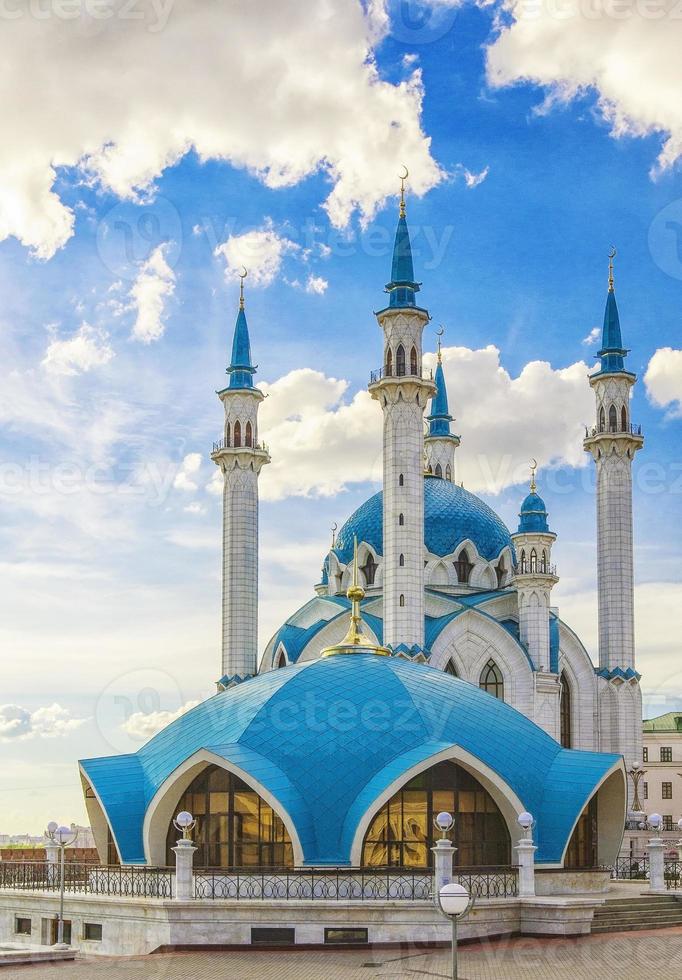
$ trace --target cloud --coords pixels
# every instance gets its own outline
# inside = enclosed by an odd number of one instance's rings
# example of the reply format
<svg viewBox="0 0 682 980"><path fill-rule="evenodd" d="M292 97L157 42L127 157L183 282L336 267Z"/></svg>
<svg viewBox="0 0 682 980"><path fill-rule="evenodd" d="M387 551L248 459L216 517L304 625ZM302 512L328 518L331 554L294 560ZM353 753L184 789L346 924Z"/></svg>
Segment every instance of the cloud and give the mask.
<svg viewBox="0 0 682 980"><path fill-rule="evenodd" d="M586 346L592 346L596 344L600 339L602 334L602 329L597 326L593 327L585 338L580 342Z"/></svg>
<svg viewBox="0 0 682 980"><path fill-rule="evenodd" d="M327 289L329 284L327 280L321 277L310 274L306 283L305 291L311 294L322 295Z"/></svg>
<svg viewBox="0 0 682 980"><path fill-rule="evenodd" d="M682 81L682 64L678 55L682 42L682 23L674 0L666 0L656 5L612 4L594 6L588 16L580 0L567 0L558 8L551 4L529 4L524 0L507 0L498 21L499 33L487 52L487 76L490 84L497 87L523 82L537 83L546 89L546 99L539 111L548 111L554 104L567 102L591 90L596 92L598 107L615 137L659 135L664 141L654 172L670 167L682 154L682 103L678 96Z"/></svg>
<svg viewBox="0 0 682 980"><path fill-rule="evenodd" d="M231 280L241 272L244 266L248 270L248 282L255 286L268 287L279 274L284 256L288 253L298 251L300 246L275 231L271 219L267 218L263 228L252 230L240 235L230 235L227 240L215 249L215 254L224 258L226 265L226 278Z"/></svg>
<svg viewBox="0 0 682 980"><path fill-rule="evenodd" d="M24 5L12 5L12 20L0 34L0 59L15 94L0 105L0 131L13 134L0 148L0 240L13 235L43 259L52 256L74 233L75 214L55 188L57 176L87 181L129 201L149 198L157 178L192 149L201 160L220 160L245 170L271 188L291 187L311 175L322 174L329 191L323 204L334 226L345 226L355 210L368 220L396 189L395 171L403 159L410 162L412 193L422 195L442 179L421 124L423 85L418 69L396 84L380 77L373 53L389 28L382 5L351 0L330 0L313 6L296 0L207 3L203 0L177 0L174 4L137 0L132 17L129 0L111 0L108 19L81 16L76 19L31 16ZM134 69L121 72L123 62Z"/></svg>
<svg viewBox="0 0 682 980"><path fill-rule="evenodd" d="M131 714L121 726L125 733L133 739L145 742L185 713L199 704L199 700L189 700L174 712L163 710L149 713L139 712Z"/></svg>
<svg viewBox="0 0 682 980"><path fill-rule="evenodd" d="M201 467L203 459L201 453L195 452L186 455L183 460L180 468L174 480L173 486L176 489L193 492L199 488L194 480Z"/></svg>
<svg viewBox="0 0 682 980"><path fill-rule="evenodd" d="M132 338L146 344L159 340L163 335L165 328L165 311L166 301L173 295L175 288L175 276L166 259L168 244L162 243L154 249L147 260L142 263L140 270L130 292L132 306L136 311L136 318L132 331Z"/></svg>
<svg viewBox="0 0 682 980"><path fill-rule="evenodd" d="M50 373L56 375L76 375L107 364L114 356L114 352L108 343L108 336L105 331L84 322L74 334L67 339L53 339L48 346L41 365Z"/></svg>
<svg viewBox="0 0 682 980"><path fill-rule="evenodd" d="M463 177L466 184L467 188L472 189L480 185L487 177L489 173L489 166L486 166L484 169L477 173L471 171L464 166L460 164L457 169L458 171Z"/></svg>
<svg viewBox="0 0 682 980"><path fill-rule="evenodd" d="M0 741L5 740L39 738L52 738L65 735L81 726L87 719L73 718L68 710L55 703L51 705L40 708L32 712L28 709L12 704L0 705Z"/></svg>
<svg viewBox="0 0 682 980"><path fill-rule="evenodd" d="M593 416L593 396L587 381L588 366L580 361L562 369L553 369L548 362L534 361L526 365L514 379L501 365L499 349L492 346L477 350L460 347L443 348L442 354L452 414L458 417L453 429L462 435L462 447L457 453L457 477L471 491L496 493L526 478L528 458L535 457L541 466L586 466L588 459L582 448L583 424ZM271 450L272 464L264 468L260 480L263 499L276 500L292 495L334 496L354 483L382 479L381 413L378 405L364 389L348 399L349 383L308 368L292 371L273 383L260 386L268 396L260 408L260 430ZM209 485L213 493L222 493L222 478L217 472ZM435 366L435 355L425 355L425 366Z"/></svg>
<svg viewBox="0 0 682 980"><path fill-rule="evenodd" d="M645 387L650 401L656 406L669 409L668 416L673 417L682 417L682 350L667 347L657 349L650 360L644 378Z"/></svg>

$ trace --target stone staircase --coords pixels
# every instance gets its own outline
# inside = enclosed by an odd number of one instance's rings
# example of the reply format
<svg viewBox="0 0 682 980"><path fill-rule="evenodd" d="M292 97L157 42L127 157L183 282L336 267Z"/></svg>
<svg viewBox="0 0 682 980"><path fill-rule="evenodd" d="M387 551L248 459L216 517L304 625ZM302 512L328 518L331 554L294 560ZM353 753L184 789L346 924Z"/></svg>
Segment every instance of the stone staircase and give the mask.
<svg viewBox="0 0 682 980"><path fill-rule="evenodd" d="M636 930L659 929L676 926L682 926L682 901L677 900L674 895L653 896L641 895L628 898L607 900L604 905L598 908L595 912L592 924L592 934L600 934Z"/></svg>

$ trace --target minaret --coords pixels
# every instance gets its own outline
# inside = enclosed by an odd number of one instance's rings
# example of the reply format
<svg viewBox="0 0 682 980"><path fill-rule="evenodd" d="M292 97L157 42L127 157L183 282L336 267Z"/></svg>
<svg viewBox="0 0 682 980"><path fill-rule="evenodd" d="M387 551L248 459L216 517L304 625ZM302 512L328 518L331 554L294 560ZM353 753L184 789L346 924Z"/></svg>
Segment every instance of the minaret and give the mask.
<svg viewBox="0 0 682 980"><path fill-rule="evenodd" d="M229 385L217 393L225 408L224 438L215 445L211 458L220 468L224 478L223 499L223 556L222 675L217 687L224 689L255 675L257 668L258 612L258 477L262 466L271 461L268 452L258 441L258 408L265 395L252 384L256 368L252 364L249 335L244 305L245 268L241 276L239 309L235 327L230 365L227 369Z"/></svg>
<svg viewBox="0 0 682 980"><path fill-rule="evenodd" d="M375 314L384 335L383 369L372 376L369 391L380 404L383 414L383 558L384 643L393 648L403 644L410 648L424 649L424 413L428 400L437 392L434 383L422 375L422 332L429 319L429 313L415 304L419 285L415 280L404 198L406 172L401 181L400 211L393 252L391 280L386 287L389 297L388 307Z"/></svg>
<svg viewBox="0 0 682 980"><path fill-rule="evenodd" d="M630 415L630 394L637 376L625 369L625 361L628 351L623 346L613 278L614 248L609 255L609 281L601 348L597 355L601 361L599 370L588 378L596 398L596 426L587 432L584 447L594 458L597 471L597 529L599 620L599 674L610 688L601 692L601 749L622 752L628 764L641 763L641 695L639 689L639 675L635 672L632 489L632 460L643 444L641 429L632 425ZM630 689L630 702L624 702L621 689Z"/></svg>
<svg viewBox="0 0 682 980"><path fill-rule="evenodd" d="M426 470L428 474L455 482L455 451L460 444L460 437L451 433L452 417L449 413L448 399L442 363L441 345L442 327L438 335L438 346L437 365L434 379L436 391L431 401L430 413L427 417L428 424L428 432L425 439Z"/></svg>
<svg viewBox="0 0 682 980"><path fill-rule="evenodd" d="M535 460L533 462L530 491L522 503L518 530L512 537L516 553L517 563L514 574L514 584L517 590L520 638L527 650L537 671L546 673L551 672L552 666L550 659L550 623L551 589L559 581L551 561L551 550L557 535L550 530L545 503L538 494L535 479Z"/></svg>

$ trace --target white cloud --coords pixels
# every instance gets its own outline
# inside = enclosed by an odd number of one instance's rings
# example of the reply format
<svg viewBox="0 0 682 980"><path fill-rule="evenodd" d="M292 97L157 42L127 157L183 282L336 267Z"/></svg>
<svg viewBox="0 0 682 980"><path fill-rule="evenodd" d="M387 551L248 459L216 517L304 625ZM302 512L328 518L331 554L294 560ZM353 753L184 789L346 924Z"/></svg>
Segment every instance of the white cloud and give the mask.
<svg viewBox="0 0 682 980"><path fill-rule="evenodd" d="M201 467L202 461L201 453L195 452L186 455L183 460L180 468L174 480L173 486L177 489L192 492L196 491L198 487L195 479Z"/></svg>
<svg viewBox="0 0 682 980"><path fill-rule="evenodd" d="M565 0L560 7L550 4L528 4L526 0L506 0L498 25L501 31L487 53L487 75L491 85L500 86L529 81L545 87L547 93L542 112L591 90L596 91L599 109L616 137L658 134L664 140L655 170L671 166L682 154L682 102L678 96L682 81L682 64L679 53L682 42L682 24L675 0L664 0L659 4L607 4L594 6L587 15L581 0Z"/></svg>
<svg viewBox="0 0 682 980"><path fill-rule="evenodd" d="M190 700L173 712L164 710L146 713L138 712L131 714L121 726L125 733L134 740L145 742L185 713L200 703L198 700Z"/></svg>
<svg viewBox="0 0 682 980"><path fill-rule="evenodd" d="M165 329L165 312L166 301L173 295L175 288L175 275L166 260L168 245L163 242L153 250L146 261L141 264L140 270L130 292L131 303L136 312L136 318L132 331L132 337L136 340L148 344L161 338Z"/></svg>
<svg viewBox="0 0 682 980"><path fill-rule="evenodd" d="M48 346L42 364L49 373L57 375L76 375L107 364L114 356L114 350L109 346L107 332L84 322L72 336L66 339L53 339Z"/></svg>
<svg viewBox="0 0 682 980"><path fill-rule="evenodd" d="M583 339L581 343L586 346L592 346L596 344L601 338L602 330L597 326L591 329L587 336Z"/></svg>
<svg viewBox="0 0 682 980"><path fill-rule="evenodd" d="M223 0L219 3L191 0L159 5L158 0L137 0L133 19L129 0L112 0L110 19L33 17L23 5L12 5L13 19L0 34L0 61L13 83L13 97L0 104L0 132L13 135L0 148L0 239L13 235L43 258L50 257L73 233L75 214L54 189L58 168L75 167L94 182L122 198L137 199L149 194L156 178L193 148L201 160L218 159L247 170L270 188L291 186L313 174L322 173L331 185L324 205L334 225L344 226L356 209L367 219L396 189L395 173L403 159L410 162L412 193L423 194L442 178L421 125L423 86L418 69L396 85L380 77L372 53L389 27L380 3L363 4L357 0L330 0L313 6L296 0ZM124 62L135 70L120 71Z"/></svg>
<svg viewBox="0 0 682 980"><path fill-rule="evenodd" d="M32 712L28 709L12 704L0 705L0 740L39 738L51 738L65 735L81 726L87 719L72 718L69 711L58 704L54 704L40 708Z"/></svg>
<svg viewBox="0 0 682 980"><path fill-rule="evenodd" d="M487 177L489 173L489 166L486 166L484 169L477 173L471 171L461 164L458 169L462 175L466 184L467 188L472 189L480 185Z"/></svg>
<svg viewBox="0 0 682 980"><path fill-rule="evenodd" d="M656 405L660 407L668 408L670 417L682 417L682 350L667 347L658 349L650 359L644 378L644 382L649 399Z"/></svg>
<svg viewBox="0 0 682 980"><path fill-rule="evenodd" d="M310 274L307 281L305 289L307 293L321 295L327 290L329 284L327 280L321 277Z"/></svg>
<svg viewBox="0 0 682 980"><path fill-rule="evenodd" d="M462 447L457 454L457 478L473 491L495 493L526 478L528 458L535 457L541 466L585 466L588 460L582 448L583 424L593 415L593 397L587 381L588 366L580 361L562 369L554 369L547 362L531 361L515 379L501 366L499 349L490 346L479 350L457 347L442 348L452 414L458 418L453 430L462 435ZM272 452L272 464L264 469L260 479L263 499L276 500L292 495L335 495L354 483L381 479L381 411L364 389L347 400L348 381L331 378L309 368L291 372L271 384L260 384L268 396L260 410L260 429ZM209 485L212 492L221 493L222 482L218 472ZM425 356L425 365L435 366L434 355Z"/></svg>
<svg viewBox="0 0 682 980"><path fill-rule="evenodd" d="M256 286L268 287L279 273L284 256L288 253L298 251L300 247L295 243L284 236L279 235L274 229L271 219L266 219L264 226L239 235L230 235L227 240L215 249L215 254L224 258L226 265L226 278L232 280L246 267L248 274L248 283Z"/></svg>

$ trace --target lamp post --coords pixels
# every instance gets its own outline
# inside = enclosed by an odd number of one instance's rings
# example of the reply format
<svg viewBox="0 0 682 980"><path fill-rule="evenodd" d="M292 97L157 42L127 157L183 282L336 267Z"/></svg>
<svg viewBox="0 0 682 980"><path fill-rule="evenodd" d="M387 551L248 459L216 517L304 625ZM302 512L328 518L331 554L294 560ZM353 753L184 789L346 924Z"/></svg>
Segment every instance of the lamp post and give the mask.
<svg viewBox="0 0 682 980"><path fill-rule="evenodd" d="M647 823L648 828L652 830L656 836L648 840L649 867L649 883L650 891L659 892L665 889L664 869L665 871L664 854L665 845L660 833L663 821L661 815L653 812L648 818Z"/></svg>
<svg viewBox="0 0 682 980"><path fill-rule="evenodd" d="M634 764L629 772L633 784L634 792L632 804L632 809L628 816L634 823L639 822L644 814L639 795L639 785L641 781L646 774L646 770L637 764Z"/></svg>
<svg viewBox="0 0 682 980"><path fill-rule="evenodd" d="M516 818L519 825L524 832L524 836L515 847L518 854L519 878L519 898L531 898L535 896L535 853L537 848L533 841L533 830L535 823L533 815L528 812L523 812Z"/></svg>
<svg viewBox="0 0 682 980"><path fill-rule="evenodd" d="M450 883L442 886L439 893L439 903L441 912L452 921L452 941L451 946L452 966L451 975L453 980L458 980L458 967L457 963L458 947L458 920L467 914L474 904L474 900L460 883Z"/></svg>
<svg viewBox="0 0 682 980"><path fill-rule="evenodd" d="M45 835L54 844L60 848L60 902L58 920L57 942L53 948L60 949L69 949L69 945L63 942L64 933L64 903L65 881L65 849L77 841L78 831L74 832L68 827L60 826L53 821L48 824Z"/></svg>
<svg viewBox="0 0 682 980"><path fill-rule="evenodd" d="M177 830L181 832L182 836L177 842L173 850L176 856L175 897L177 901L189 901L194 899L193 874L193 866L194 854L197 850L191 838L191 832L197 822L189 811L182 811L173 819L173 824Z"/></svg>

